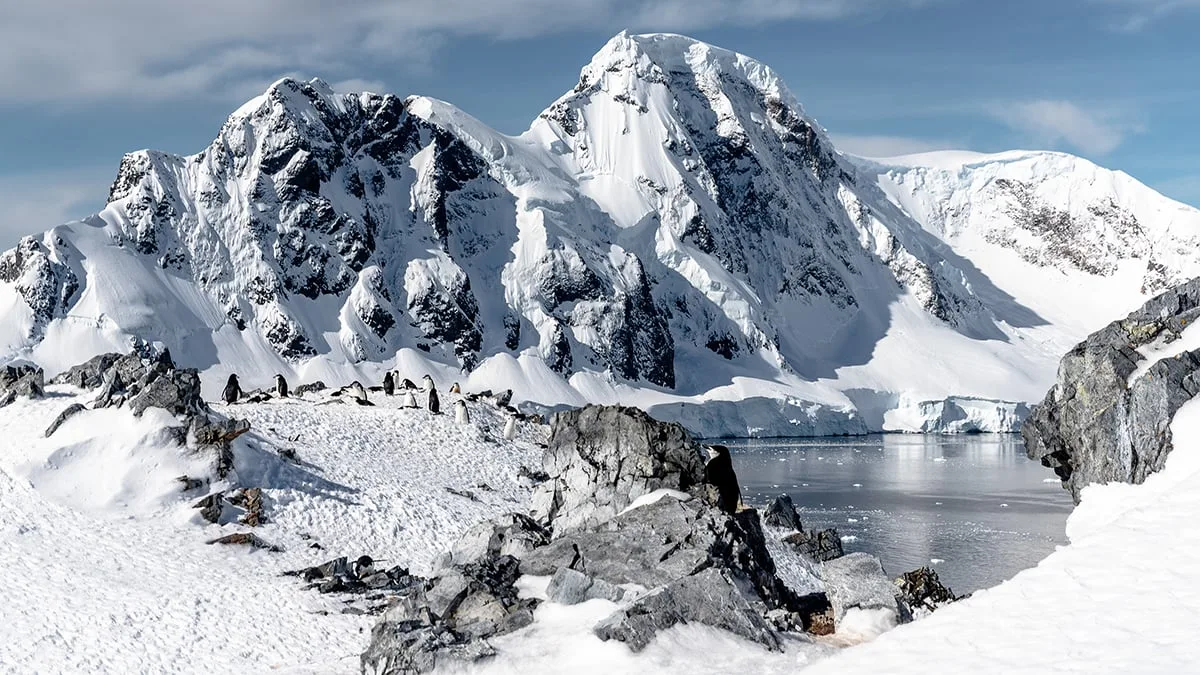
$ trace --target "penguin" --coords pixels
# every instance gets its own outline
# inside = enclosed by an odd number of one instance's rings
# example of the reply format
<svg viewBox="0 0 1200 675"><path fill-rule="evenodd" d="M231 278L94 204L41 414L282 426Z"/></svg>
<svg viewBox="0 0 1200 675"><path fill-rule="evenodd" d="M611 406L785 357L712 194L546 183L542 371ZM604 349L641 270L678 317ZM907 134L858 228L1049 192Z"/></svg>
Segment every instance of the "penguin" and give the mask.
<svg viewBox="0 0 1200 675"><path fill-rule="evenodd" d="M404 378L400 383L401 388L408 390L413 390L417 389L416 385L410 379Z"/></svg>
<svg viewBox="0 0 1200 675"><path fill-rule="evenodd" d="M458 382L454 382L450 388L450 393L455 394L461 394L461 390L460 386Z"/></svg>
<svg viewBox="0 0 1200 675"><path fill-rule="evenodd" d="M513 394L512 389L507 389L494 397L494 401L497 407L504 408L508 406L511 401Z"/></svg>
<svg viewBox="0 0 1200 675"><path fill-rule="evenodd" d="M423 378L423 389L426 391L435 390L435 384L432 378L428 373Z"/></svg>
<svg viewBox="0 0 1200 675"><path fill-rule="evenodd" d="M230 374L225 387L222 393L222 400L227 404L235 404L242 396L242 392L236 374Z"/></svg>
<svg viewBox="0 0 1200 675"><path fill-rule="evenodd" d="M435 415L440 414L440 403L436 388L430 387L428 391L427 406L429 412Z"/></svg>
<svg viewBox="0 0 1200 675"><path fill-rule="evenodd" d="M282 398L287 398L289 395L288 383L282 374L276 374L275 379L275 387L277 395Z"/></svg>
<svg viewBox="0 0 1200 675"><path fill-rule="evenodd" d="M401 408L419 408L412 390L406 390L401 399Z"/></svg>
<svg viewBox="0 0 1200 675"><path fill-rule="evenodd" d="M393 396L395 392L395 383L392 371L387 371L384 376L382 384L384 392L386 396Z"/></svg>
<svg viewBox="0 0 1200 675"><path fill-rule="evenodd" d="M469 423L469 413L465 401L459 399L454 402L455 416L456 423L465 425Z"/></svg>
<svg viewBox="0 0 1200 675"><path fill-rule="evenodd" d="M740 502L740 489L728 447L720 445L707 446L710 458L705 466L705 482L715 486L718 492L718 504L721 509L729 513L736 513Z"/></svg>
<svg viewBox="0 0 1200 675"><path fill-rule="evenodd" d="M513 440L516 434L516 417L510 414L507 417L503 433L503 438L506 440Z"/></svg>
<svg viewBox="0 0 1200 675"><path fill-rule="evenodd" d="M362 405L374 405L367 399L367 394L361 383L357 381L354 381L346 388L348 392L357 404Z"/></svg>
<svg viewBox="0 0 1200 675"><path fill-rule="evenodd" d="M351 566L352 573L357 579L361 580L374 573L374 560L368 555L362 555L353 562Z"/></svg>

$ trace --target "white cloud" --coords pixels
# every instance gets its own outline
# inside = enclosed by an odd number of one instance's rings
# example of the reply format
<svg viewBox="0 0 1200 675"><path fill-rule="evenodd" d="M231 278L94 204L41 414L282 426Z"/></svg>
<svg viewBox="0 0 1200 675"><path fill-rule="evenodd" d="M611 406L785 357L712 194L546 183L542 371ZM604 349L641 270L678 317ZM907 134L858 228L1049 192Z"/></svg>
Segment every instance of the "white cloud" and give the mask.
<svg viewBox="0 0 1200 675"><path fill-rule="evenodd" d="M831 134L831 138L838 149L848 154L870 158L881 158L901 156L941 150L961 149L961 145L947 141L931 140L899 136Z"/></svg>
<svg viewBox="0 0 1200 675"><path fill-rule="evenodd" d="M329 0L206 0L202 2L163 2L159 0L57 0L53 2L18 2L7 2L0 23L0 103L116 99L235 98L252 85L267 83L285 71L318 72L331 79L360 77L367 63L384 68L426 68L438 46L451 37L519 38L572 30L687 30L728 24L750 25L787 20L828 20L900 6L922 5L933 0L747 0L737 3L720 0L359 0L351 3Z"/></svg>
<svg viewBox="0 0 1200 675"><path fill-rule="evenodd" d="M1119 9L1119 18L1113 27L1125 31L1138 31L1159 20L1181 11L1192 9L1200 9L1200 0L1091 0Z"/></svg>
<svg viewBox="0 0 1200 675"><path fill-rule="evenodd" d="M116 166L51 171L38 171L16 175L0 175L0 250L9 249L21 236L37 233L66 222L87 216L103 207L108 188L116 174Z"/></svg>
<svg viewBox="0 0 1200 675"><path fill-rule="evenodd" d="M1100 155L1110 152L1120 145L1128 133L1135 131L1136 127L1111 120L1105 114L1087 110L1069 101L1057 100L1040 100L994 106L991 110L993 116L1015 129L1027 135L1035 143L1054 146L1064 143L1084 152Z"/></svg>

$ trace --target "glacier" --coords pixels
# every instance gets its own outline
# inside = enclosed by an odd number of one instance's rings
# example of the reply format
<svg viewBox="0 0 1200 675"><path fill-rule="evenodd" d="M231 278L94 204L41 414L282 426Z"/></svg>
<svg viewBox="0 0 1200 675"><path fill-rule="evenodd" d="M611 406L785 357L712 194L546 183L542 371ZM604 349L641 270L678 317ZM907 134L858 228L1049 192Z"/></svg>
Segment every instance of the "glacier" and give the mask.
<svg viewBox="0 0 1200 675"><path fill-rule="evenodd" d="M1200 274L1200 212L1161 196L1127 175L1058 152L942 153L870 160L843 154L771 69L751 58L678 35L621 33L596 53L572 90L546 108L520 136L503 135L451 104L426 97L336 93L320 80L283 79L232 113L208 148L187 157L146 150L124 156L102 212L22 240L0 257L0 361L28 358L54 373L97 353L127 350L133 339L161 343L183 364L202 369L208 396L234 371L248 387L267 386L277 371L293 382L377 381L387 369L475 390L514 390L514 401L539 411L592 402L637 405L706 437L854 434L876 431L1014 431L1025 408L1052 384L1058 357L1085 335L1177 281Z"/></svg>

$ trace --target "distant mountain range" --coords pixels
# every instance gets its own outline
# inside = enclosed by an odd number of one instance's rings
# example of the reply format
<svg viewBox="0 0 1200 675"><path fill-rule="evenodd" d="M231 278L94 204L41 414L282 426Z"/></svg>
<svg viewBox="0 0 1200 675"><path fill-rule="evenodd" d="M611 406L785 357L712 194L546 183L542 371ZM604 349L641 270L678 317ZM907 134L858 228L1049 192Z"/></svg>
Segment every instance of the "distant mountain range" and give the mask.
<svg viewBox="0 0 1200 675"><path fill-rule="evenodd" d="M231 114L210 146L190 157L145 150L125 155L101 213L23 240L0 256L0 357L29 358L55 372L102 351L126 351L133 339L162 342L179 362L203 369L210 394L230 371L263 386L279 371L295 381L377 379L387 367L473 388L514 389L517 400L548 407L593 401L634 403L704 434L800 435L889 429L928 430L1011 429L1053 381L1058 357L1079 339L1170 285L1200 274L1200 211L1169 200L1126 175L1059 152L938 153L876 161L843 155L768 66L683 36L621 34L595 55L572 90L548 107L520 137L502 135L448 103L424 97L335 93L322 81L281 80Z"/></svg>

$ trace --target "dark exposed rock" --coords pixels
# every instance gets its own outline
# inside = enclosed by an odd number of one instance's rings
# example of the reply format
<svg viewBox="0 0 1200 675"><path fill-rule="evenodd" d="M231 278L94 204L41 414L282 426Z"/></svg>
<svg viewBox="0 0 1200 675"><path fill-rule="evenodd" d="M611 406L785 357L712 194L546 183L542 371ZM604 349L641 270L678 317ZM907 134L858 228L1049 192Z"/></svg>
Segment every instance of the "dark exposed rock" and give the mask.
<svg viewBox="0 0 1200 675"><path fill-rule="evenodd" d="M895 580L901 602L914 614L925 612L931 612L941 607L961 599L940 581L937 572L927 566L905 573Z"/></svg>
<svg viewBox="0 0 1200 675"><path fill-rule="evenodd" d="M566 605L571 605L593 599L602 599L614 602L620 602L626 595L627 591L621 587L602 580L596 579L569 567L559 567L554 573L546 589L547 597L552 601Z"/></svg>
<svg viewBox="0 0 1200 675"><path fill-rule="evenodd" d="M95 389L103 384L105 374L116 362L122 358L122 354L114 353L107 353L96 356L84 363L73 367L61 373L52 379L53 384L66 384L85 389Z"/></svg>
<svg viewBox="0 0 1200 675"><path fill-rule="evenodd" d="M534 520L522 514L512 513L479 523L471 528L459 538L450 552L452 564L463 565L475 563L500 556L511 555L519 559L535 549L549 543L549 533Z"/></svg>
<svg viewBox="0 0 1200 675"><path fill-rule="evenodd" d="M0 408L9 405L19 397L32 398L41 398L44 394L44 375L42 369L32 364L10 364L0 368Z"/></svg>
<svg viewBox="0 0 1200 675"><path fill-rule="evenodd" d="M238 519L241 523L251 527L257 527L265 521L261 487L252 487L236 491L227 498L231 504L241 507L246 512Z"/></svg>
<svg viewBox="0 0 1200 675"><path fill-rule="evenodd" d="M215 524L220 522L224 504L224 492L218 491L208 495L193 504L192 508L200 509L201 516L207 521Z"/></svg>
<svg viewBox="0 0 1200 675"><path fill-rule="evenodd" d="M844 551L841 539L835 527L822 530L801 530L783 537L782 541L793 547L796 551L810 559L818 562L831 560L844 556Z"/></svg>
<svg viewBox="0 0 1200 675"><path fill-rule="evenodd" d="M52 435L69 419L75 415L87 409L83 404L78 403L74 403L62 411L45 431L44 436L48 438Z"/></svg>
<svg viewBox="0 0 1200 675"><path fill-rule="evenodd" d="M1093 334L1066 354L1060 363L1057 381L1042 403L1034 407L1022 428L1027 454L1053 470L1078 503L1081 490L1089 484L1116 481L1139 483L1162 467L1172 447L1170 424L1177 409L1200 392L1200 349L1158 361L1132 382L1128 381L1145 358L1136 349L1154 343L1170 344L1200 317L1200 278L1171 289L1151 300L1124 319L1116 321Z"/></svg>
<svg viewBox="0 0 1200 675"><path fill-rule="evenodd" d="M281 552L284 550L279 546L270 544L259 537L255 534L247 532L240 532L231 534L205 542L209 544L238 545L243 545L258 549L263 549L272 552Z"/></svg>
<svg viewBox="0 0 1200 675"><path fill-rule="evenodd" d="M803 527L790 496L786 494L781 494L774 499L764 512L763 521L768 525L796 531L802 531Z"/></svg>

